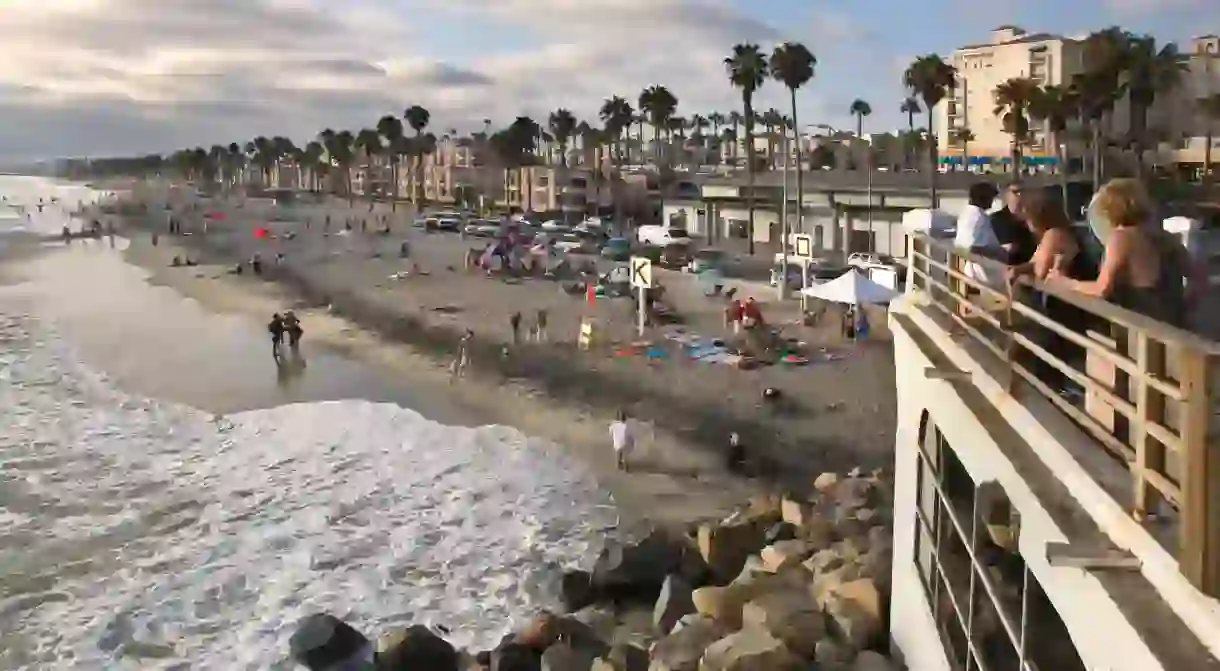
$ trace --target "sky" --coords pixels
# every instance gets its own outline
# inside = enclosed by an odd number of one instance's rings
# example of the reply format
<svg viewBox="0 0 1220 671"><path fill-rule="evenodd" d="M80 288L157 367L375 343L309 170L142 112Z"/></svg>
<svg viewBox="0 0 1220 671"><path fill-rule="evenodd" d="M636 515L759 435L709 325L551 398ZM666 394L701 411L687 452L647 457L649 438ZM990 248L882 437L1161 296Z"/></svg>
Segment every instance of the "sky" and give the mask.
<svg viewBox="0 0 1220 671"><path fill-rule="evenodd" d="M799 121L851 128L849 105L860 97L875 110L865 125L876 132L903 126L901 73L914 57L987 40L987 32L1002 23L1071 36L1115 24L1171 42L1220 31L1214 0L1026 0L1008 3L971 0L343 0L0 0L0 160L28 160L67 156L134 155L283 134L303 144L324 128L357 130L374 125L379 117L419 103L431 111L433 133L477 131L488 118L496 128L523 114L541 122L560 106L593 123L603 99L618 94L634 102L644 86L663 84L678 97L680 116L740 109L740 95L727 84L723 61L737 42L757 42L767 52L784 41L800 41L819 58L815 78L798 93ZM788 110L786 91L772 80L761 89L756 107Z"/></svg>

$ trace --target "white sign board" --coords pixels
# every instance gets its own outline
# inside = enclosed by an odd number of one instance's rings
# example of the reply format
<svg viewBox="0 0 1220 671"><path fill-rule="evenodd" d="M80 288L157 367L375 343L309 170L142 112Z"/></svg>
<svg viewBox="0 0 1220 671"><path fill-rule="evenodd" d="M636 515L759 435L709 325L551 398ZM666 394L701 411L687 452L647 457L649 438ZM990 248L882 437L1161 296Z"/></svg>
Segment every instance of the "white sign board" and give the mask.
<svg viewBox="0 0 1220 671"><path fill-rule="evenodd" d="M643 257L630 257L630 263L631 285L638 288L644 288L649 289L653 288L653 281L651 263L650 259Z"/></svg>
<svg viewBox="0 0 1220 671"><path fill-rule="evenodd" d="M803 234L793 235L794 255L801 258L808 259L813 257L813 241L812 236Z"/></svg>

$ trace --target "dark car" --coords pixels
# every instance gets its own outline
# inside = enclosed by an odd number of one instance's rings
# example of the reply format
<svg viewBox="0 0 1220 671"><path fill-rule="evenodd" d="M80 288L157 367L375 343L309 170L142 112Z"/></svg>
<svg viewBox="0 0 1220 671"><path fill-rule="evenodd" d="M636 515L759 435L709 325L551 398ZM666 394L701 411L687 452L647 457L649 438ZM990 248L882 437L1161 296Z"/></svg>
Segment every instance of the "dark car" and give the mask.
<svg viewBox="0 0 1220 671"><path fill-rule="evenodd" d="M667 269L681 270L690 262L693 253L689 245L685 244L671 244L663 247L658 261L660 266Z"/></svg>

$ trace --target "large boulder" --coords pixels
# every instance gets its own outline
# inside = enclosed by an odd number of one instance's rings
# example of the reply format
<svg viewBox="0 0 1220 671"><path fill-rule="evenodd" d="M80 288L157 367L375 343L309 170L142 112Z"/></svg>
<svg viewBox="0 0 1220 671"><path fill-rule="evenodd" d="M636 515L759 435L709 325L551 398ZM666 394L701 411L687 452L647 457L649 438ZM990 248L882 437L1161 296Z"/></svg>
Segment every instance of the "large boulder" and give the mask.
<svg viewBox="0 0 1220 671"><path fill-rule="evenodd" d="M657 641L652 647L650 653L651 659L649 671L698 671L699 662L708 646L719 640L729 632L710 617L689 618L683 626L675 628L673 632Z"/></svg>
<svg viewBox="0 0 1220 671"><path fill-rule="evenodd" d="M838 669L844 667L851 662L854 651L849 647L831 638L823 638L815 644L814 660L818 663L818 669Z"/></svg>
<svg viewBox="0 0 1220 671"><path fill-rule="evenodd" d="M290 654L295 662L311 670L320 670L353 663L365 657L372 648L370 641L355 628L338 618L328 614L315 614L304 617L299 623L289 642Z"/></svg>
<svg viewBox="0 0 1220 671"><path fill-rule="evenodd" d="M541 653L523 644L509 643L498 647L491 653L490 671L541 671Z"/></svg>
<svg viewBox="0 0 1220 671"><path fill-rule="evenodd" d="M832 632L837 639L857 650L862 650L877 642L883 630L884 623L880 595L874 582L868 579L859 579L841 584L836 588L829 592L825 602L824 610L829 617Z"/></svg>
<svg viewBox="0 0 1220 671"><path fill-rule="evenodd" d="M758 551L763 546L766 530L778 521L768 515L764 517L740 517L726 522L705 524L700 526L697 533L697 541L700 554L710 568L715 579L724 582L731 580L740 573L748 557Z"/></svg>
<svg viewBox="0 0 1220 671"><path fill-rule="evenodd" d="M825 636L825 617L810 595L798 590L787 590L765 594L743 605L742 616L743 629L758 629L766 631L784 643L787 648L805 658L812 659L815 654L815 645Z"/></svg>
<svg viewBox="0 0 1220 671"><path fill-rule="evenodd" d="M765 570L771 573L776 573L797 567L818 548L808 541L802 540L786 540L777 542L763 548L759 554L761 563Z"/></svg>
<svg viewBox="0 0 1220 671"><path fill-rule="evenodd" d="M786 522L780 522L768 528L764 535L764 543L768 545L785 540L790 540L796 538L798 533L798 528L793 524Z"/></svg>
<svg viewBox="0 0 1220 671"><path fill-rule="evenodd" d="M857 657L852 667L852 671L896 671L897 667L892 661L879 653L869 650L861 652Z"/></svg>
<svg viewBox="0 0 1220 671"><path fill-rule="evenodd" d="M838 551L834 549L828 549L816 553L801 565L813 576L809 587L810 593L819 606L825 609L830 593L836 590L842 584L858 578L861 572L861 566L853 558L845 557Z"/></svg>
<svg viewBox="0 0 1220 671"><path fill-rule="evenodd" d="M410 671L421 668L436 669L436 671L459 671L459 654L453 646L423 625L415 625L387 635L383 638L377 658L377 671Z"/></svg>
<svg viewBox="0 0 1220 671"><path fill-rule="evenodd" d="M663 635L670 632L673 627L682 616L696 611L692 599L692 588L677 574L672 574L666 578L654 608L653 617L653 626L658 633Z"/></svg>
<svg viewBox="0 0 1220 671"><path fill-rule="evenodd" d="M591 671L648 671L650 661L648 652L643 648L629 644L619 644L612 647L610 652L594 661Z"/></svg>
<svg viewBox="0 0 1220 671"><path fill-rule="evenodd" d="M626 545L615 544L602 551L595 563L591 578L591 586L600 598L616 601L649 600L655 599L666 576L681 569L684 543L662 532L656 531L636 543Z"/></svg>
<svg viewBox="0 0 1220 671"><path fill-rule="evenodd" d="M815 490L821 492L825 492L834 488L838 483L840 478L838 474L833 472L823 472L814 481L813 485Z"/></svg>
<svg viewBox="0 0 1220 671"><path fill-rule="evenodd" d="M596 657L587 651L565 643L558 643L548 648L541 656L541 671L590 671Z"/></svg>
<svg viewBox="0 0 1220 671"><path fill-rule="evenodd" d="M741 617L744 604L760 596L774 591L789 590L801 591L806 588L807 578L800 569L773 574L762 573L752 577L741 579L722 587L706 587L696 590L691 594L696 611L715 620L730 630L740 629L742 625Z"/></svg>
<svg viewBox="0 0 1220 671"><path fill-rule="evenodd" d="M574 612L582 609L595 602L595 592L592 586L592 575L585 571L576 570L572 571L566 571L561 575L560 594L561 600L567 612Z"/></svg>
<svg viewBox="0 0 1220 671"><path fill-rule="evenodd" d="M706 650L699 666L699 671L799 671L802 666L801 659L785 647L784 643L763 630L755 629L744 629L711 644Z"/></svg>

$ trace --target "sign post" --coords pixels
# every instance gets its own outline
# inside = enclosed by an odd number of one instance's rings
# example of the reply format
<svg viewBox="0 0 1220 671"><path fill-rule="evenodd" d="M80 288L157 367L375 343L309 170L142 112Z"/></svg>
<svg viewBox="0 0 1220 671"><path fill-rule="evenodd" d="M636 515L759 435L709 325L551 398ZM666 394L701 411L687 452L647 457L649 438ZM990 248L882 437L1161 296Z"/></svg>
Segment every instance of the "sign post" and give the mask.
<svg viewBox="0 0 1220 671"><path fill-rule="evenodd" d="M795 256L802 259L801 270L801 275L802 279L801 284L802 289L801 294L801 309L803 315L806 311L808 298L804 290L808 288L809 272L809 262L813 257L813 253L812 236L804 234L794 235L794 248Z"/></svg>
<svg viewBox="0 0 1220 671"><path fill-rule="evenodd" d="M630 257L630 266L631 285L637 289L637 336L643 338L647 317L647 291L653 287L653 279L650 259L646 257Z"/></svg>

